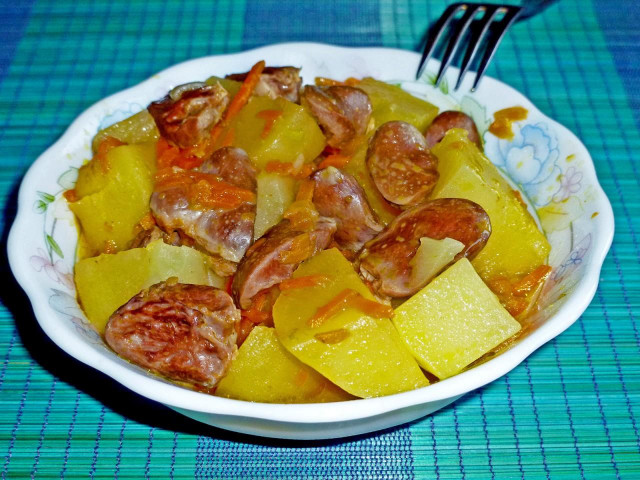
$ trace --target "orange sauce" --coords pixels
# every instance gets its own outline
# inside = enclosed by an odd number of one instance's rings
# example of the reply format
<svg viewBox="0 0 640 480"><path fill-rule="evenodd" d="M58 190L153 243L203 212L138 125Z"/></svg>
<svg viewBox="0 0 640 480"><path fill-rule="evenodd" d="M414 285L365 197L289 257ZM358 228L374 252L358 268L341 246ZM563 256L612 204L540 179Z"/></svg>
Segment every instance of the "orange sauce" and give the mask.
<svg viewBox="0 0 640 480"><path fill-rule="evenodd" d="M516 106L497 111L494 114L494 122L489 126L489 131L498 138L510 140L514 138L512 127L513 122L524 120L528 117L528 110L522 107Z"/></svg>

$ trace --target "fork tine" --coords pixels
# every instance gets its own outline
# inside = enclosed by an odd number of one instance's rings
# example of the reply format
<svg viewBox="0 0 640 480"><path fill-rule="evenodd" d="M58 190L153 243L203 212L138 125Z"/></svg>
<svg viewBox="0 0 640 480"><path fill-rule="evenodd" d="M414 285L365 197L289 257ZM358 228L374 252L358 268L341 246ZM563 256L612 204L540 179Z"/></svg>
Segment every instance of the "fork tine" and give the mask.
<svg viewBox="0 0 640 480"><path fill-rule="evenodd" d="M431 29L420 61L416 75L416 81L420 78L428 61L431 57L439 40L447 26L456 13L464 5L460 3L449 5Z"/></svg>
<svg viewBox="0 0 640 480"><path fill-rule="evenodd" d="M468 28L469 25L477 13L482 7L481 5L468 5L465 13L458 23L454 26L454 36L448 45L442 60L438 74L435 83L437 87L444 76L444 73L451 63L463 37Z"/></svg>
<svg viewBox="0 0 640 480"><path fill-rule="evenodd" d="M460 73L454 90L457 90L460 86L482 42L491 22L492 22L500 8L500 5L486 5L484 16L477 22L477 28L472 30L472 35L469 41L469 46L460 67Z"/></svg>
<svg viewBox="0 0 640 480"><path fill-rule="evenodd" d="M484 56L479 66L471 91L475 91L478 85L497 49L504 35L509 28L516 20L522 9L521 7L513 6L502 6L507 10L502 20L494 25L498 25L495 34L488 42Z"/></svg>

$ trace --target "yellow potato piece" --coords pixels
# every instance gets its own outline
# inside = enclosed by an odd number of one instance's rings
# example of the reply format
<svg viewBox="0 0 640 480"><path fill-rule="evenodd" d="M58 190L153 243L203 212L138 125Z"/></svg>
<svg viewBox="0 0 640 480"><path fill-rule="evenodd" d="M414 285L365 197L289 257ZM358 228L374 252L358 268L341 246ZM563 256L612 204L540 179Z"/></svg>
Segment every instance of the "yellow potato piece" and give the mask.
<svg viewBox="0 0 640 480"><path fill-rule="evenodd" d="M255 402L276 403L315 403L345 401L354 398L330 382L311 368L301 362L284 349L276 335L275 329L262 326L256 326L239 349L227 375L220 382L216 390L217 396Z"/></svg>
<svg viewBox="0 0 640 480"><path fill-rule="evenodd" d="M215 76L211 76L204 82L208 85L213 86L218 82L229 94L230 99L237 94L241 87L242 82L237 81L225 78Z"/></svg>
<svg viewBox="0 0 640 480"><path fill-rule="evenodd" d="M401 336L421 366L441 379L457 374L469 364L497 346L520 330L520 325L502 306L497 298L483 282L467 259L463 258L457 262L395 310L393 321Z"/></svg>
<svg viewBox="0 0 640 480"><path fill-rule="evenodd" d="M150 211L149 202L153 187L153 178L155 171L155 143L119 146L109 151L106 156L106 169L93 161L81 169L76 187L76 192L86 193L78 201L69 203L69 207L76 215L88 250L87 254L94 255L107 251L113 252L123 250L136 235L135 227L144 216Z"/></svg>
<svg viewBox="0 0 640 480"><path fill-rule="evenodd" d="M428 381L406 347L389 319L379 319L368 316L356 309L349 309L332 317L319 327L313 329L307 323L319 307L325 305L345 289L355 290L368 300L374 298L349 263L336 248L324 251L302 264L292 276L323 275L329 277L330 281L322 286L303 288L283 291L274 305L273 316L278 337L286 349L302 362L312 367L335 384L349 393L359 397L374 397L402 392L428 385Z"/></svg>
<svg viewBox="0 0 640 480"><path fill-rule="evenodd" d="M254 238L256 239L260 237L270 228L279 222L283 217L284 212L290 204L294 201L296 193L296 182L292 177L269 173L262 171L257 177L257 193L256 216L254 227Z"/></svg>
<svg viewBox="0 0 640 480"><path fill-rule="evenodd" d="M272 99L268 97L251 97L249 101L219 136L218 146L229 142L234 146L241 148L247 153L256 167L262 170L270 160L289 163L299 162L308 163L315 159L322 151L325 145L325 138L316 122L304 107L281 98ZM268 121L269 111L278 111L283 113L276 118L270 130L268 128Z"/></svg>
<svg viewBox="0 0 640 480"><path fill-rule="evenodd" d="M385 123L391 121L403 121L412 124L422 132L424 132L438 114L438 108L430 103L416 97L401 89L400 87L369 78L365 78L356 86L366 92L369 96L373 110L373 116L376 128Z"/></svg>
<svg viewBox="0 0 640 480"><path fill-rule="evenodd" d="M425 285L445 267L453 261L456 255L464 249L464 244L456 240L447 237L443 239L438 240L426 237L420 238L420 245L417 250L415 256L411 259L409 263L412 268L411 274L414 285Z"/></svg>
<svg viewBox="0 0 640 480"><path fill-rule="evenodd" d="M99 144L107 137L113 137L127 144L136 144L156 141L159 137L159 133L154 120L148 111L145 109L136 114L101 130L95 136L92 143L93 152L96 152Z"/></svg>
<svg viewBox="0 0 640 480"><path fill-rule="evenodd" d="M224 280L213 273L209 266L208 256L192 248L171 246L159 240L145 247L128 250L115 254L105 254L79 261L75 267L75 280L78 299L87 317L100 333L102 333L111 314L143 289L172 277L177 277L181 283L208 285L223 288Z"/></svg>
<svg viewBox="0 0 640 480"><path fill-rule="evenodd" d="M464 198L475 202L482 206L489 215L492 227L492 233L486 245L472 262L479 275L488 282L495 276L504 276L511 277L528 273L545 263L550 250L550 245L527 210L520 202L513 189L486 156L483 155L473 143L468 141L464 130L454 129L449 131L443 140L431 150L438 157L440 178L432 194L432 198Z"/></svg>

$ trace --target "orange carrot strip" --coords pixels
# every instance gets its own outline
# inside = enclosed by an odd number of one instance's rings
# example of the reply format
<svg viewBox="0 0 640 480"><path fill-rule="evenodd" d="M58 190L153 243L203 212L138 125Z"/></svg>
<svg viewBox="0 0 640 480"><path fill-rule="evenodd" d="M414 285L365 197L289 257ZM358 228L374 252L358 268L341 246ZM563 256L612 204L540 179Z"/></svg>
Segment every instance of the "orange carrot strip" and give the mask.
<svg viewBox="0 0 640 480"><path fill-rule="evenodd" d="M349 306L357 309L369 316L376 318L391 318L393 315L393 309L391 306L383 304L377 302L358 295L351 300Z"/></svg>
<svg viewBox="0 0 640 480"><path fill-rule="evenodd" d="M282 175L291 176L298 179L306 179L316 170L312 164L303 164L297 171L292 163L276 161L271 161L266 164L265 169L268 173L275 173Z"/></svg>
<svg viewBox="0 0 640 480"><path fill-rule="evenodd" d="M553 268L548 265L541 265L528 274L513 286L513 291L515 295L523 295L533 290L548 277Z"/></svg>
<svg viewBox="0 0 640 480"><path fill-rule="evenodd" d="M279 289L282 291L303 288L324 286L332 280L327 276L318 274L314 275L303 276L295 278L291 278L283 281L279 284Z"/></svg>
<svg viewBox="0 0 640 480"><path fill-rule="evenodd" d="M160 138L157 143L156 147L157 159L157 165L158 169L170 168L171 167L176 166L187 170L195 168L201 165L204 159L191 154L189 150L184 150L170 144L163 138Z"/></svg>
<svg viewBox="0 0 640 480"><path fill-rule="evenodd" d="M346 289L342 291L335 297L326 304L318 308L315 314L306 322L312 328L316 328L320 326L332 317L347 309L349 300L359 293L351 289Z"/></svg>
<svg viewBox="0 0 640 480"><path fill-rule="evenodd" d="M367 315L377 318L390 318L393 314L393 309L389 306L365 298L359 293L351 289L345 289L325 305L317 309L316 313L306 322L312 328L316 328L320 326L332 317L350 308L358 309Z"/></svg>
<svg viewBox="0 0 640 480"><path fill-rule="evenodd" d="M272 129L276 121L283 114L282 110L267 109L269 110L264 110L257 113L256 117L264 120L265 122L263 130L261 133L261 138L265 139L268 135Z"/></svg>
<svg viewBox="0 0 640 480"><path fill-rule="evenodd" d="M215 143L222 131L244 106L247 103L260 79L261 74L265 67L265 62L261 60L254 65L248 73L239 90L230 103L224 114L223 119L213 127L209 140L210 144Z"/></svg>
<svg viewBox="0 0 640 480"><path fill-rule="evenodd" d="M97 151L94 158L98 163L104 173L108 172L110 166L108 161L106 157L108 152L114 148L121 146L126 144L114 137L108 136L102 140L98 146Z"/></svg>
<svg viewBox="0 0 640 480"><path fill-rule="evenodd" d="M348 156L339 154L333 154L326 157L322 160L318 166L318 169L323 169L332 166L338 168L342 168L348 164L352 157Z"/></svg>

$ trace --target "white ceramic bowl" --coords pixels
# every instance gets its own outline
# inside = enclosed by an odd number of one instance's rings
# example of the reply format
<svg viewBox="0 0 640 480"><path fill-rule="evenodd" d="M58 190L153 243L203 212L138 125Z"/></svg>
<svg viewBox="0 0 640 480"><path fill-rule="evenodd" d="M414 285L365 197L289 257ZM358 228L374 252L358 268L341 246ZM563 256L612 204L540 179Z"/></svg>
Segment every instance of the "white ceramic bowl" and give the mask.
<svg viewBox="0 0 640 480"><path fill-rule="evenodd" d="M10 234L8 245L10 266L30 299L37 319L46 334L68 354L110 376L140 395L164 404L199 421L233 431L271 437L299 439L317 439L343 437L399 425L438 410L468 392L490 382L510 371L539 347L569 327L585 310L596 291L600 269L612 241L614 225L611 206L599 185L589 153L573 133L541 113L522 94L494 79L485 77L476 93L468 93L473 75L468 75L459 93L446 91L458 74L452 68L443 88L433 88L426 73L419 82L412 82L420 56L414 52L379 48L354 49L307 43L279 44L237 54L200 58L171 67L136 86L101 100L79 116L55 144L39 157L27 173L20 188L18 214ZM540 298L541 311L532 319L539 325L498 357L458 375L421 389L385 397L330 404L259 404L215 397L173 385L119 358L105 346L76 303L72 276L77 235L71 216L61 193L74 185L77 169L90 155L90 141L97 130L137 112L176 85L216 75L245 71L261 58L271 65L299 65L307 82L318 76L338 78L370 76L397 84L445 109L459 108L472 115L485 140L487 156L524 192L533 210L537 211L553 249L548 262L555 268ZM493 112L518 104L530 111L527 120L515 124L515 139L507 142L486 133ZM427 73L436 71L436 62L428 66Z"/></svg>

